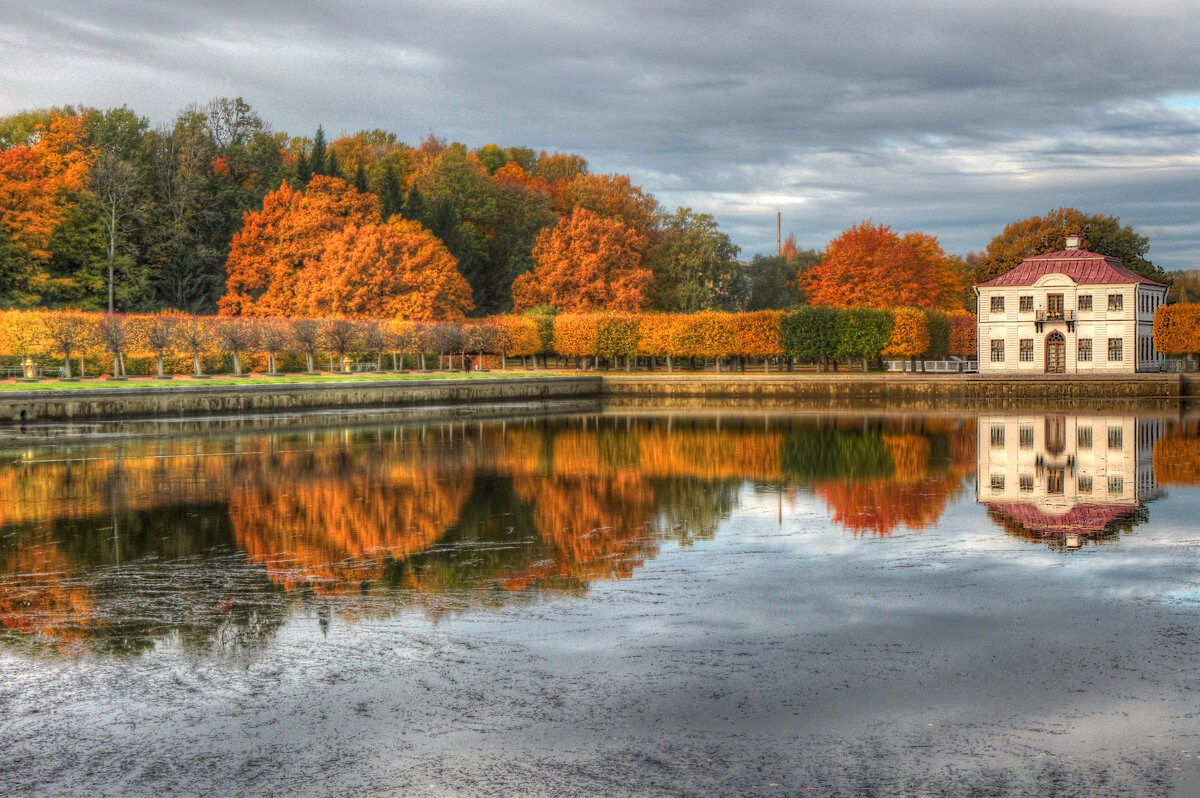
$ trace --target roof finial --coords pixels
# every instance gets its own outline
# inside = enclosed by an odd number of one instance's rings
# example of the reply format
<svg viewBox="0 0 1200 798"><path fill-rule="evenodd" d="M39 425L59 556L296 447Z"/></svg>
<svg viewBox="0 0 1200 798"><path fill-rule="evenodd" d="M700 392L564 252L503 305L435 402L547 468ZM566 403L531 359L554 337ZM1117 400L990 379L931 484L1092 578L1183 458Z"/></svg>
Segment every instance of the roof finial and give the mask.
<svg viewBox="0 0 1200 798"><path fill-rule="evenodd" d="M1076 250L1080 249L1081 243L1081 236L1074 234L1065 236L1065 250Z"/></svg>

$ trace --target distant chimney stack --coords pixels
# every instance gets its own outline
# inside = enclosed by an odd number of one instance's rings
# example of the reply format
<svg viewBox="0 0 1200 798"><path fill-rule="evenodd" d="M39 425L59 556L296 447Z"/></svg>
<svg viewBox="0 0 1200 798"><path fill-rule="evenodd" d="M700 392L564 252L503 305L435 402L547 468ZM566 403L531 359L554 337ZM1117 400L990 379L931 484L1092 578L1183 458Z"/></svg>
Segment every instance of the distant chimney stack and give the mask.
<svg viewBox="0 0 1200 798"><path fill-rule="evenodd" d="M1080 249L1081 239L1079 235L1068 235L1065 239L1065 248L1068 250L1076 250Z"/></svg>

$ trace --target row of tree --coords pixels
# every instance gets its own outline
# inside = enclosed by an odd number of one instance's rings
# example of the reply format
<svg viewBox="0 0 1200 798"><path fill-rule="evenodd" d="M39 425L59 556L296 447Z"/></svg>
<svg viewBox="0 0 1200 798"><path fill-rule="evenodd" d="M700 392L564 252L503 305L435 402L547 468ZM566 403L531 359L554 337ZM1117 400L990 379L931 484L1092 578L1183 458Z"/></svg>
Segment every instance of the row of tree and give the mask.
<svg viewBox="0 0 1200 798"><path fill-rule="evenodd" d="M719 371L725 363L759 361L766 370L773 361L789 368L794 361L821 363L822 367L853 357L865 366L881 357L912 359L975 353L975 317L966 311L805 307L793 311L703 312L691 314L570 314L536 313L490 317L471 321L429 322L366 319L190 316L171 312L137 315L89 313L77 311L8 311L0 313L0 352L20 360L60 357L64 376L71 377L75 358L82 373L86 356L94 362L104 355L114 376L126 373L128 355L151 358L156 375L189 370L198 375L228 359L230 369L238 375L246 368L273 373L284 370L279 356L289 353L300 360L288 362L312 372L327 354L330 370L348 370L352 359L373 358L375 368L402 368L408 363L426 370L428 356L436 354L439 368L447 355L495 355L505 369L510 358L519 358L527 365L548 367L548 356L575 358L575 367L590 368L600 364L675 368L684 359L691 367L713 361Z"/></svg>
<svg viewBox="0 0 1200 798"><path fill-rule="evenodd" d="M481 316L507 311L513 306L512 284L535 266L534 250L543 233L582 210L572 229L604 226L627 246L631 268L652 278L619 298L618 306L682 311L742 307L757 300L737 258L738 250L710 216L682 208L670 212L624 175L591 174L583 157L490 144L474 150L430 136L414 147L381 130L361 131L328 141L321 127L309 138L277 132L240 99L219 99L183 110L172 123L152 128L148 120L126 107L105 110L67 107L26 112L0 119L0 307L69 307L137 312L165 308L208 313L229 293L228 308L244 298L247 263L231 255L231 245L262 259L270 255L272 224L281 221L280 207L315 184L319 193L330 195L329 181L342 181L369 199L350 203L342 227L384 224L398 215L438 240L469 287L469 301L459 305ZM300 268L294 260L273 267L275 271ZM282 186L292 193L266 202Z"/></svg>
<svg viewBox="0 0 1200 798"><path fill-rule="evenodd" d="M483 316L546 305L568 312L790 309L803 304L877 307L974 308L970 285L1005 272L1024 257L1060 248L1067 233L1083 234L1086 248L1119 258L1140 275L1164 281L1165 275L1145 258L1149 241L1116 218L1064 208L1009 224L980 254L947 255L933 236L864 222L837 236L823 252L801 251L791 237L780 253L739 262L738 249L709 216L682 207L670 212L624 175L591 174L583 157L491 144L475 149L431 137L412 147L384 130L359 131L327 141L323 129L306 138L275 131L240 99L219 99L182 111L171 124L156 127L127 107L104 110L63 108L20 113L0 120L0 307L42 307L147 311L159 309L258 315L380 316L401 313L411 319Z"/></svg>

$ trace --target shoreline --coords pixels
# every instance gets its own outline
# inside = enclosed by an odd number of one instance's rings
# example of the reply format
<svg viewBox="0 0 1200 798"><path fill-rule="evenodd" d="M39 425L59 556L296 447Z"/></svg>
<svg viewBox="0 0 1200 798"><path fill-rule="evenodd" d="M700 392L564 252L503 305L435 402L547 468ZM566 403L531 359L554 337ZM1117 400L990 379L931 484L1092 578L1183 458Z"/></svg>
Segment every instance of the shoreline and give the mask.
<svg viewBox="0 0 1200 798"><path fill-rule="evenodd" d="M561 374L501 376L493 373L484 376L271 383L210 384L206 382L95 384L74 384L68 389L0 390L0 425L20 425L27 422L216 417L252 413L298 413L331 409L430 408L501 406L506 410L518 405L573 400L597 400L618 405L652 407L666 402L681 409L695 403L782 409L798 404L833 405L857 403L877 408L916 409L974 409L980 407L1003 409L1078 409L1077 405L1116 402L1172 406L1200 397L1200 375L1171 373L1072 377L1021 376L998 378L975 375L853 374Z"/></svg>

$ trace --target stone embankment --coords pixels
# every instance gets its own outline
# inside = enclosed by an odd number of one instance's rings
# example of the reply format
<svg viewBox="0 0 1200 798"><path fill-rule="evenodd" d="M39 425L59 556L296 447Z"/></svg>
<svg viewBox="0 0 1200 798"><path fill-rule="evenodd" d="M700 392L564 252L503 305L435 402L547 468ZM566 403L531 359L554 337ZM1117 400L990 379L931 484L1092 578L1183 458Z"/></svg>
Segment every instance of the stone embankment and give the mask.
<svg viewBox="0 0 1200 798"><path fill-rule="evenodd" d="M679 406L708 401L746 406L760 401L779 409L791 403L850 404L872 407L977 407L1072 408L1099 402L1178 403L1200 396L1200 376L1167 374L1101 376L984 378L974 375L817 374L736 374L678 374L529 376L453 379L195 386L152 384L134 386L0 392L0 423L131 418L158 418L363 408L474 407L479 411L499 405L533 411L540 404L577 400L599 400L619 404L664 402Z"/></svg>

